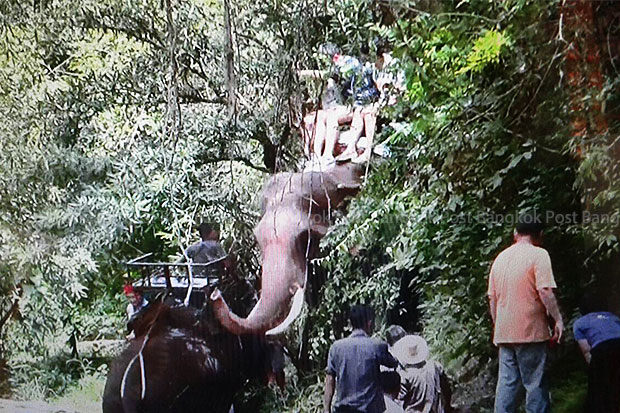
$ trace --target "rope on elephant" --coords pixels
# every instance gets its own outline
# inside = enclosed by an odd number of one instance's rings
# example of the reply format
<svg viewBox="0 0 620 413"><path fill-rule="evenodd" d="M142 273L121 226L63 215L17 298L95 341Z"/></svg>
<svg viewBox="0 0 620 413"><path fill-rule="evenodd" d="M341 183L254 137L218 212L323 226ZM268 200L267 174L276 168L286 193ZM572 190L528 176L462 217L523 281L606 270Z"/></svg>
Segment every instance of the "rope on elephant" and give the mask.
<svg viewBox="0 0 620 413"><path fill-rule="evenodd" d="M143 342L138 353L133 357L126 367L121 383L120 389L121 401L125 396L126 380L131 369L137 358L140 364L141 390L141 400L144 400L146 392L146 379L143 352L148 342L151 333L156 323L163 306L164 299L166 298L167 294L161 294L160 297L161 302L158 308L152 323L144 337Z"/></svg>

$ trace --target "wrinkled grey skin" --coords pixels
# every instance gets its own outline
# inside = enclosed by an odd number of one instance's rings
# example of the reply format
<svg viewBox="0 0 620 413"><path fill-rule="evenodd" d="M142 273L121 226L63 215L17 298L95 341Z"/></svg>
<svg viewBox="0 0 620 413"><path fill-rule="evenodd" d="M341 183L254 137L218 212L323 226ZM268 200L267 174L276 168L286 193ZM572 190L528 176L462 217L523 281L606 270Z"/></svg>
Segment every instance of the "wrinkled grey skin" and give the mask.
<svg viewBox="0 0 620 413"><path fill-rule="evenodd" d="M155 300L132 322L136 337L114 361L108 375L102 401L103 413L148 413L199 412L228 413L235 393L242 387L247 379L254 378L261 380L264 384L275 379L281 387L284 383L282 347L277 343L266 340L264 336L254 335L237 336L219 328L208 308L201 310L188 308L173 300ZM137 356L142 349L143 370Z"/></svg>
<svg viewBox="0 0 620 413"><path fill-rule="evenodd" d="M212 296L214 313L223 326L233 334L266 333L284 321L296 317L293 313L287 318L294 296L304 291L308 260L315 257L320 239L326 234L329 224L329 218L333 209L338 208L347 197L353 196L359 191L361 178L364 170L363 165L352 163L334 165L324 172L281 173L272 177L265 186L262 193L263 207L263 215L254 232L261 249L262 259L261 294L259 301L247 318L241 318L231 312L220 294L216 291Z"/></svg>

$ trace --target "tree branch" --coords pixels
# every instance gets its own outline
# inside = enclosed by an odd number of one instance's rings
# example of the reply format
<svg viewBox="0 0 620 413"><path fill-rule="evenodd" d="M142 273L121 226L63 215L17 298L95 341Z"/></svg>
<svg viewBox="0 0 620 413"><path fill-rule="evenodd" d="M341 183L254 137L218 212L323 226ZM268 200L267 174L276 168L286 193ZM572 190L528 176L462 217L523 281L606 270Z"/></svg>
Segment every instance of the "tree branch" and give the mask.
<svg viewBox="0 0 620 413"><path fill-rule="evenodd" d="M237 87L234 66L234 54L230 6L230 0L224 0L224 16L225 20L224 24L225 32L225 57L226 67L225 76L228 95L228 110L229 118L232 120L236 119L237 110L236 89Z"/></svg>
<svg viewBox="0 0 620 413"><path fill-rule="evenodd" d="M107 24L97 19L94 16L88 15L84 15L83 27L87 29L98 29L115 32L119 32L137 40L150 44L158 49L165 49L165 45L161 39L157 34L150 31L142 32L125 27Z"/></svg>
<svg viewBox="0 0 620 413"><path fill-rule="evenodd" d="M18 291L18 296L14 299L12 304L8 311L0 318L0 331L1 331L6 323L12 316L17 309L21 296L22 290L20 286L16 287L16 291Z"/></svg>
<svg viewBox="0 0 620 413"><path fill-rule="evenodd" d="M233 161L240 162L249 167L256 170L267 173L271 173L267 168L253 164L250 160L244 157L240 156L236 156L230 157L223 156L221 157L213 158L203 157L201 158L202 162L206 164L223 162L226 161Z"/></svg>
<svg viewBox="0 0 620 413"><path fill-rule="evenodd" d="M182 104L200 103L219 104L223 105L227 103L225 99L221 97L209 98L201 96L203 95L199 91L193 90L184 90L179 92L179 99Z"/></svg>

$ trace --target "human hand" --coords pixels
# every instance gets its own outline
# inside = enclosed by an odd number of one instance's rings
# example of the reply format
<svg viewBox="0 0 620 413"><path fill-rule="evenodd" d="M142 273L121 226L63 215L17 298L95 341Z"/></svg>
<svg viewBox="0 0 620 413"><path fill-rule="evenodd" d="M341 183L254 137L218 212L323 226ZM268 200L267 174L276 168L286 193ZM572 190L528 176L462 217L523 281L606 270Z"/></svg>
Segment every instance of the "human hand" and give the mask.
<svg viewBox="0 0 620 413"><path fill-rule="evenodd" d="M556 321L553 331L553 336L552 334L551 341L554 343L558 343L558 345L561 341L562 335L563 335L564 325L562 321Z"/></svg>

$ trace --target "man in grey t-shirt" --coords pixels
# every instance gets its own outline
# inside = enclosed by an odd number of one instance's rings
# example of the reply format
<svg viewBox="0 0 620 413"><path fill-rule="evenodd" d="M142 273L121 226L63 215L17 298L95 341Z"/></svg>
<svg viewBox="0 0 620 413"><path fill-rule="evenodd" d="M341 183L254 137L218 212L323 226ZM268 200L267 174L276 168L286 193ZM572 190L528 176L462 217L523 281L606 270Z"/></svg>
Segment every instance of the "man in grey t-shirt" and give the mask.
<svg viewBox="0 0 620 413"><path fill-rule="evenodd" d="M219 233L212 224L201 223L197 228L200 234L201 241L194 244L187 248L185 255L192 260L193 263L201 263L205 264L219 259L223 259L227 255L223 248L219 242ZM197 277L214 276L221 276L227 269L227 263L225 259L217 263L209 266L192 266L193 275ZM180 262L184 262L186 257L182 257Z"/></svg>
<svg viewBox="0 0 620 413"><path fill-rule="evenodd" d="M330 348L328 360L324 399L324 413L331 413L332 401L335 389L337 397L334 406L334 413L383 413L386 408L380 381L380 365L394 368L399 364L388 351L387 344L380 340L369 337L374 329L374 310L368 306L356 305L350 309L350 320L354 330L349 337L336 341Z"/></svg>

